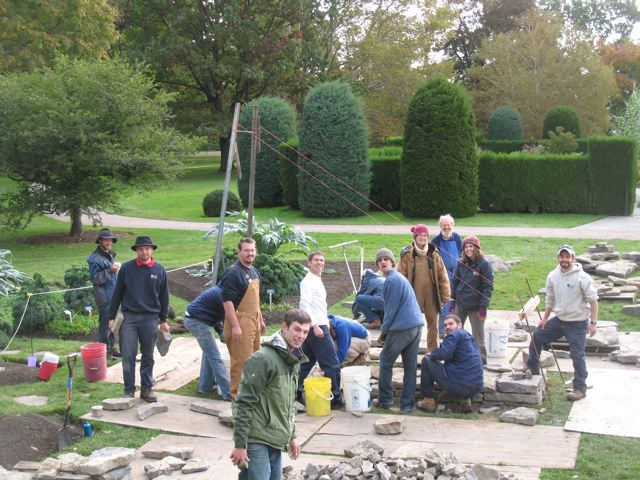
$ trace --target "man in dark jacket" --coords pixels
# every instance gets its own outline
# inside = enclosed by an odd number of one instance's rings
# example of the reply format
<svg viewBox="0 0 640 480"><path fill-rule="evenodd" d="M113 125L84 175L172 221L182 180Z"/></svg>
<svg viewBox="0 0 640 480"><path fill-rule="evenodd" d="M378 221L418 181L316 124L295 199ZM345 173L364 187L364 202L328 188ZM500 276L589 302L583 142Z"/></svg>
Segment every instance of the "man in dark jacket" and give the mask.
<svg viewBox="0 0 640 480"><path fill-rule="evenodd" d="M116 253L112 251L112 246L117 242L117 238L114 237L109 229L101 229L95 243L98 245L94 252L89 256L87 260L90 278L93 285L93 291L99 316L98 341L107 345L107 354L110 358L114 359L120 356L114 345L115 343L114 335L109 330L109 305L116 282L117 274L120 268L120 263L115 261Z"/></svg>
<svg viewBox="0 0 640 480"><path fill-rule="evenodd" d="M483 389L483 366L480 351L473 337L463 328L460 318L454 314L448 314L445 320L445 328L446 336L441 345L423 358L421 366L421 392L425 398L416 405L419 409L429 412L433 412L437 409L434 397L434 383L438 383L443 390L464 400L463 407L468 411L472 410L470 399Z"/></svg>
<svg viewBox="0 0 640 480"><path fill-rule="evenodd" d="M361 314L365 317L360 321L367 329L375 329L380 328L383 320L384 309L383 296L384 282L385 280L383 276L367 268L364 273L361 285L353 303L352 310L355 319L358 319Z"/></svg>
<svg viewBox="0 0 640 480"><path fill-rule="evenodd" d="M264 341L260 350L251 356L245 363L240 385L233 409L234 423L234 448L230 456L232 462L240 468L239 480L263 479L276 480L282 479L282 469L281 452L288 450L291 458L296 459L300 453L300 443L296 437L295 428L295 409L294 404L297 388L300 364L308 360L300 349L310 331L311 319L307 313L299 308L286 312L280 331Z"/></svg>
<svg viewBox="0 0 640 480"><path fill-rule="evenodd" d="M152 391L153 381L154 349L159 329L168 332L169 328L167 321L169 302L169 296L167 276L164 268L153 258L152 253L157 247L148 236L139 236L131 248L137 253L137 258L124 263L119 271L109 310L109 327L111 330L119 307L121 307L124 318L119 333L124 385L124 393L126 397L133 397L135 392L135 369L138 344L140 344L141 360L140 368L141 386L140 398L148 402L156 402L157 398Z"/></svg>

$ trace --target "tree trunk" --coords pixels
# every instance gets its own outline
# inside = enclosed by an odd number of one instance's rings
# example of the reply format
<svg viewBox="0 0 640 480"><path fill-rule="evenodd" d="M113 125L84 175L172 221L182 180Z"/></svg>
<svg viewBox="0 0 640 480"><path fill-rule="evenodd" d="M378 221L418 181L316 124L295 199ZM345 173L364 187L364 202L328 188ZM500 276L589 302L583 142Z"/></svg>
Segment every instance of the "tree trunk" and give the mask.
<svg viewBox="0 0 640 480"><path fill-rule="evenodd" d="M226 171L227 165L228 156L230 145L230 135L224 136L219 136L219 143L221 154L220 163L220 167L219 171L224 172Z"/></svg>
<svg viewBox="0 0 640 480"><path fill-rule="evenodd" d="M82 226L81 211L79 207L72 207L69 213L71 221L70 236L80 236L83 230Z"/></svg>

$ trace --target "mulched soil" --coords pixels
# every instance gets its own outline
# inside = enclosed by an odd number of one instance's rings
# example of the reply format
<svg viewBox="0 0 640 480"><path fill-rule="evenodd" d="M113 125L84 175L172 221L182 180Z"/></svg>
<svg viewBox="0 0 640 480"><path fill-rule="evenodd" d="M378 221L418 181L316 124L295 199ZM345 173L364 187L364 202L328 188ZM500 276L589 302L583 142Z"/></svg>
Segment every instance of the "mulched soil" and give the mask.
<svg viewBox="0 0 640 480"><path fill-rule="evenodd" d="M18 461L36 461L58 451L58 432L63 424L63 419L56 416L48 416L36 414L23 414L19 415L0 416L0 438L2 438L2 448L0 448L0 465L7 469L12 468ZM69 430L71 442L78 441L82 436L82 430L72 425Z"/></svg>
<svg viewBox="0 0 640 480"><path fill-rule="evenodd" d="M0 365L0 386L6 386L24 383L34 383L39 381L37 377L38 372L38 368L31 368L24 364L20 364L9 362L2 362Z"/></svg>
<svg viewBox="0 0 640 480"><path fill-rule="evenodd" d="M353 288L345 262L327 262L322 278L327 292L327 301L330 306L335 304L353 292ZM208 278L190 276L183 270L168 273L170 292L186 300L191 301L205 289ZM277 311L270 312L266 310L263 314L268 325L281 322L285 312ZM359 262L348 262L357 286L359 283L359 272L360 266ZM286 296L282 302L296 307L299 302L299 296ZM365 268L375 268L374 263L365 263ZM184 312L178 312L179 317Z"/></svg>
<svg viewBox="0 0 640 480"><path fill-rule="evenodd" d="M30 236L22 240L23 243L33 245L60 244L87 243L94 243L98 236L99 230L88 230L82 232L82 234L78 236L71 236L67 233L52 233ZM135 236L135 234L131 232L124 232L112 231L112 233L117 239Z"/></svg>

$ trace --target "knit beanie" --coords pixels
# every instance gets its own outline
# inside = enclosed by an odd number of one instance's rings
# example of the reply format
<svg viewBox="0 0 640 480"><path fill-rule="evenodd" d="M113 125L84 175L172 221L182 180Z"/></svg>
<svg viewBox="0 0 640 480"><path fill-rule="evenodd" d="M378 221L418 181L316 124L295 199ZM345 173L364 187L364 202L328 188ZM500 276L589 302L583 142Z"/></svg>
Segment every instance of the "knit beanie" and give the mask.
<svg viewBox="0 0 640 480"><path fill-rule="evenodd" d="M429 234L428 228L423 224L418 224L410 228L413 235L414 240L419 234L424 233Z"/></svg>
<svg viewBox="0 0 640 480"><path fill-rule="evenodd" d="M390 249L385 248L381 248L376 252L375 259L376 265L377 265L380 259L384 257L386 257L390 259L394 267L395 265L395 259L393 254Z"/></svg>
<svg viewBox="0 0 640 480"><path fill-rule="evenodd" d="M465 238L462 243L462 246L463 250L466 244L471 244L475 246L476 248L480 249L481 247L479 239L475 236L471 235L466 237Z"/></svg>

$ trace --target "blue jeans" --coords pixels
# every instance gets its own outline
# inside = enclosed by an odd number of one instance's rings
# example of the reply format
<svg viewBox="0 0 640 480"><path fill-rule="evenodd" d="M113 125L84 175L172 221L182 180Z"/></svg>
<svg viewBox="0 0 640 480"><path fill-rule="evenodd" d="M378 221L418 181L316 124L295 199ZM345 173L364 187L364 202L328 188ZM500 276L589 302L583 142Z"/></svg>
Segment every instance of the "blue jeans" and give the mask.
<svg viewBox="0 0 640 480"><path fill-rule="evenodd" d="M588 320L573 322L563 321L554 316L546 324L543 329L537 328L534 332L529 349L529 356L527 362L527 367L531 369L539 369L539 359L536 353L541 351L543 347L554 341L564 336L569 344L570 350L570 356L572 360L574 370L573 389L585 393L587 388L586 383L586 379L588 375L585 359L585 355L586 337L588 329Z"/></svg>
<svg viewBox="0 0 640 480"><path fill-rule="evenodd" d="M425 356L422 361L421 368L421 392L425 397L434 398L434 382L438 384L444 390L460 397L466 398L470 398L476 395L480 390L480 388L472 385L459 382L455 379L449 378L443 364L437 361L433 361L429 356Z"/></svg>
<svg viewBox="0 0 640 480"><path fill-rule="evenodd" d="M384 305L382 297L364 294L360 294L356 296L352 310L354 313L361 312L365 315L366 321L370 323L378 319L382 320L382 316L384 309Z"/></svg>
<svg viewBox="0 0 640 480"><path fill-rule="evenodd" d="M203 352L202 362L199 383L199 391L204 392L210 391L215 383L219 386L224 399L230 399L230 378L222 360L216 341L210 326L199 320L191 317L184 317L184 326L191 332L198 342Z"/></svg>
<svg viewBox="0 0 640 480"><path fill-rule="evenodd" d="M300 373L298 385L298 392L301 393L303 389L304 381L314 366L317 361L324 373L324 377L332 379L332 393L334 398L334 402L338 403L342 400L342 396L340 388L340 365L331 335L330 336L328 325L319 326L325 334L322 338L316 337L312 327L302 347L304 354L309 358L309 362L302 364L300 368Z"/></svg>
<svg viewBox="0 0 640 480"><path fill-rule="evenodd" d="M247 450L249 461L249 468L241 470L238 476L238 480L282 480L282 454L281 450L272 447L261 443L248 443Z"/></svg>
<svg viewBox="0 0 640 480"><path fill-rule="evenodd" d="M417 364L417 358L421 336L423 326L419 326L407 330L397 331L391 331L387 334L380 357L379 385L378 402L380 406L389 407L393 406L392 373L393 364L398 356L401 355L404 370L403 385L400 400L400 410L410 409L414 408L414 400L416 388Z"/></svg>
<svg viewBox="0 0 640 480"><path fill-rule="evenodd" d="M141 359L140 369L141 385L141 391L151 391L153 384L154 351L159 325L157 315L147 316L140 316L125 313L119 334L119 338L122 360L124 387L125 394L133 394L135 390L135 370L138 345L140 345Z"/></svg>
<svg viewBox="0 0 640 480"><path fill-rule="evenodd" d="M115 343L115 338L112 332L109 331L108 323L109 323L108 313L109 309L109 302L97 308L98 310L99 317L98 336L98 342L107 344L107 350L111 349Z"/></svg>

